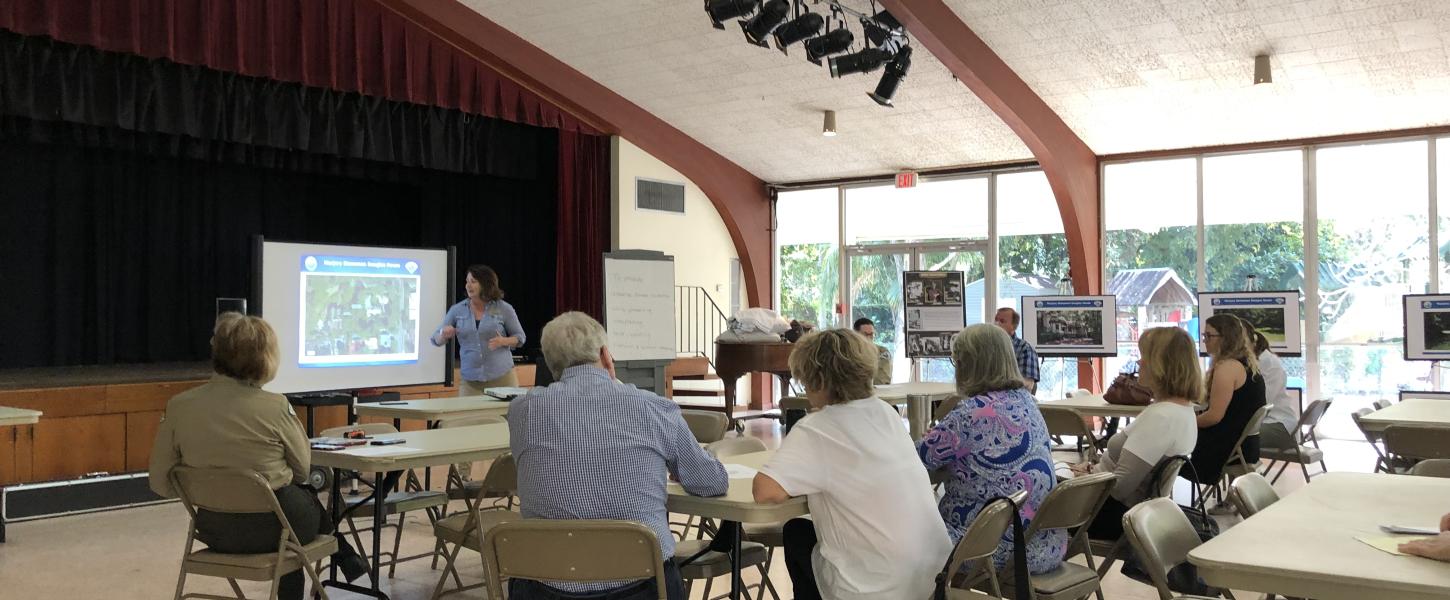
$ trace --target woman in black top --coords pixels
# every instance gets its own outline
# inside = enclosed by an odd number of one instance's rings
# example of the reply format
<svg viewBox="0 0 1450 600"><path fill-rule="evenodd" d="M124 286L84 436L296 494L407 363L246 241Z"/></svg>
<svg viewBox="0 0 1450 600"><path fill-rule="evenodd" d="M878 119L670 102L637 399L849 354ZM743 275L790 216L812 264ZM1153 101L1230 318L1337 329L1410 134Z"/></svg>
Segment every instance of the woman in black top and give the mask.
<svg viewBox="0 0 1450 600"><path fill-rule="evenodd" d="M1258 369L1257 360L1252 348L1252 330L1247 324L1231 314L1217 314L1206 320L1201 335L1205 349L1213 359L1208 374L1208 408L1197 416L1199 435L1190 459L1194 469L1184 469L1181 475L1193 481L1195 472L1199 483L1218 481L1234 445L1243 433L1254 413L1266 404L1265 383ZM1259 438L1251 435L1242 445L1244 458L1252 464L1259 459Z"/></svg>

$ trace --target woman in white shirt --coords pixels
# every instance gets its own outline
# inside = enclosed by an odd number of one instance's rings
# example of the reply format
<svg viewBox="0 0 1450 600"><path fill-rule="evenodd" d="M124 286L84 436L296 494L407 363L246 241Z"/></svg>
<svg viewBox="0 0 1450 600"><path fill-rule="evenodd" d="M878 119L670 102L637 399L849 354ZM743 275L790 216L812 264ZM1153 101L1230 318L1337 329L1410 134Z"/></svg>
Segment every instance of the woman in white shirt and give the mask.
<svg viewBox="0 0 1450 600"><path fill-rule="evenodd" d="M1258 356L1259 368L1265 382L1266 398L1270 408L1260 428L1260 442L1262 447L1285 448L1293 448L1298 445L1292 434L1298 423L1300 409L1287 392L1287 374L1281 360L1269 350L1269 342L1261 332L1254 331L1255 351Z"/></svg>
<svg viewBox="0 0 1450 600"><path fill-rule="evenodd" d="M1106 451L1095 464L1085 463L1073 467L1074 472L1114 472L1119 477L1109 497L1089 527L1089 537L1093 539L1116 540L1122 535L1122 517L1130 507L1154 495L1153 470L1164 458L1189 454L1196 444L1198 429L1192 401L1203 396L1203 376L1199 369L1197 346L1183 329L1164 327L1149 329L1139 340L1141 358L1139 365L1141 382L1153 392L1154 401L1125 429L1111 438Z"/></svg>
<svg viewBox="0 0 1450 600"><path fill-rule="evenodd" d="M784 555L797 600L828 598L835 600L920 600L932 594L936 575L944 568L951 546L944 524L937 516L929 478L896 411L875 397L872 383L878 361L875 347L862 336L844 328L807 334L797 342L789 360L792 375L803 384L814 412L798 422L752 482L756 502L777 503L794 496L807 496L811 519L793 519L784 526Z"/></svg>

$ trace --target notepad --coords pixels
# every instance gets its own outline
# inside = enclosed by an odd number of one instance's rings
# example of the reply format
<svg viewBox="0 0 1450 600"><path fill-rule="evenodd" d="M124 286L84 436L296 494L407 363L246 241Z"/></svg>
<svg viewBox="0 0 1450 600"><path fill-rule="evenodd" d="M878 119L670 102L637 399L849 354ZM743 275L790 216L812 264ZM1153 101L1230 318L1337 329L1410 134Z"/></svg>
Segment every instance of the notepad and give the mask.
<svg viewBox="0 0 1450 600"><path fill-rule="evenodd" d="M1364 536L1356 537L1355 539L1372 547L1388 553L1400 556L1407 556L1398 550L1398 545L1414 541L1432 538L1436 536L1417 536L1395 535L1388 535L1384 536Z"/></svg>
<svg viewBox="0 0 1450 600"><path fill-rule="evenodd" d="M390 456L420 452L420 449L403 446L363 446L359 447L349 448L341 453L363 457L379 457Z"/></svg>
<svg viewBox="0 0 1450 600"><path fill-rule="evenodd" d="M729 479L753 479L758 472L756 469L743 465L726 463L724 465Z"/></svg>

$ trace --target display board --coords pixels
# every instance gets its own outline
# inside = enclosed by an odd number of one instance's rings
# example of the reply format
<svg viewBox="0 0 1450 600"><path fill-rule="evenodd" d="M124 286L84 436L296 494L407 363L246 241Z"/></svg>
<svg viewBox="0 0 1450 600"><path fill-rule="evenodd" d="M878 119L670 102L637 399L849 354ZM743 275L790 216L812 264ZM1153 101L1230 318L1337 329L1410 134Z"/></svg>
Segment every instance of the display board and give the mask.
<svg viewBox="0 0 1450 600"><path fill-rule="evenodd" d="M1407 295L1403 296L1404 343L1404 359L1409 360L1443 360L1450 359L1450 295Z"/></svg>
<svg viewBox="0 0 1450 600"><path fill-rule="evenodd" d="M1037 354L1042 357L1105 357L1117 355L1116 315L1116 297L1109 295L1085 296L1021 296L1022 338L1036 349Z"/></svg>
<svg viewBox="0 0 1450 600"><path fill-rule="evenodd" d="M905 271L903 275L905 316L906 357L911 358L949 358L955 337L964 326L964 308L963 295L964 273L960 271Z"/></svg>
<svg viewBox="0 0 1450 600"><path fill-rule="evenodd" d="M1280 291L1210 292L1199 293L1199 314L1201 322L1205 322L1214 315L1222 313L1232 314L1248 322L1267 337L1271 351L1278 356L1301 356L1303 347L1299 291L1295 290Z"/></svg>
<svg viewBox="0 0 1450 600"><path fill-rule="evenodd" d="M623 250L604 254L604 276L605 326L608 333L608 347L616 361L652 360L673 360L676 356L674 288L675 274L673 257L660 252L640 250Z"/></svg>
<svg viewBox="0 0 1450 600"><path fill-rule="evenodd" d="M278 336L281 355L276 377L263 388L278 393L301 393L443 383L450 369L447 346L434 346L428 339L440 325L451 301L453 252L449 249L401 248L280 242L258 238L254 261L254 297L250 305L270 323Z"/></svg>

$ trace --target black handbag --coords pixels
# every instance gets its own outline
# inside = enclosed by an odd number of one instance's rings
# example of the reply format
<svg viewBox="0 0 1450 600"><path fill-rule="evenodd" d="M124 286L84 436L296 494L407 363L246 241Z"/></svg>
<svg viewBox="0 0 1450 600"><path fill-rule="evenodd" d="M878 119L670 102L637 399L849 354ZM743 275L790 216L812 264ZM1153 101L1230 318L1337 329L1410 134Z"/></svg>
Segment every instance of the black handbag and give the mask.
<svg viewBox="0 0 1450 600"><path fill-rule="evenodd" d="M1032 598L1030 587L1025 530L1023 526L1018 505L1006 496L999 496L991 499L983 505L983 509L1000 500L1006 500L1012 510L1012 531L1014 547L1012 560L1014 581L1013 585L1015 598ZM950 579L956 573L949 573L944 569L937 576L933 599L938 600L946 600L946 591L950 584ZM950 554L949 552L947 568L950 568ZM985 560L992 560L991 556Z"/></svg>
<svg viewBox="0 0 1450 600"><path fill-rule="evenodd" d="M1167 573L1166 580L1169 589L1178 593L1205 596L1218 596L1221 590L1206 584L1198 575L1196 567L1190 563L1186 562L1174 567ZM1188 506L1179 505L1180 509L1193 527L1201 542L1206 542L1219 534L1220 530L1216 521L1201 509L1196 508L1197 485L1190 487L1190 502ZM1155 467L1150 479L1152 486L1150 490L1161 489L1161 479L1167 467L1175 461L1181 461L1194 475L1197 481L1197 471L1187 456L1179 455L1165 458ZM1130 549L1121 570L1125 576L1150 585L1155 585L1150 575L1143 569L1140 561Z"/></svg>

